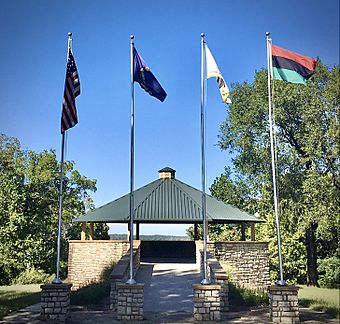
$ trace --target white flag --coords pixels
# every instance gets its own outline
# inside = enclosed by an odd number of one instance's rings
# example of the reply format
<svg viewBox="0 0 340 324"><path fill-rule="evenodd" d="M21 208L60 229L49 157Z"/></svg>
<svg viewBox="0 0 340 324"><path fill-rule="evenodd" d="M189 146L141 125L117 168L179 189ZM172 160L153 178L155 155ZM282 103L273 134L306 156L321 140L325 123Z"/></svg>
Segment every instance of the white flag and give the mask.
<svg viewBox="0 0 340 324"><path fill-rule="evenodd" d="M216 78L218 85L222 98L222 100L226 103L231 103L231 101L229 97L230 92L228 88L220 71L219 70L217 65L207 45L205 43L206 63L206 71L207 79L211 78L212 77L216 77Z"/></svg>

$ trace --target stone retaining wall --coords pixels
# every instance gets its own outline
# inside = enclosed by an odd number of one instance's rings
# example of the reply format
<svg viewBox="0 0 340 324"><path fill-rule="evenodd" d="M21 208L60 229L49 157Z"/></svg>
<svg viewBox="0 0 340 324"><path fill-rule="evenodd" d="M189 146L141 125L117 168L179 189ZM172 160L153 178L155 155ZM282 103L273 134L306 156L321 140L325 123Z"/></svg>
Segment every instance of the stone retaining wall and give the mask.
<svg viewBox="0 0 340 324"><path fill-rule="evenodd" d="M69 243L68 268L68 279L73 285L72 289L76 290L82 287L98 282L102 279L103 271L114 263L117 263L121 258L129 249L129 241L98 240L91 241L71 240Z"/></svg>
<svg viewBox="0 0 340 324"><path fill-rule="evenodd" d="M231 241L229 242L207 242L207 250L211 252L219 261L224 261L230 265L233 268L232 281L241 287L258 290L267 291L269 284L270 286L269 263L269 257L268 242L242 241Z"/></svg>

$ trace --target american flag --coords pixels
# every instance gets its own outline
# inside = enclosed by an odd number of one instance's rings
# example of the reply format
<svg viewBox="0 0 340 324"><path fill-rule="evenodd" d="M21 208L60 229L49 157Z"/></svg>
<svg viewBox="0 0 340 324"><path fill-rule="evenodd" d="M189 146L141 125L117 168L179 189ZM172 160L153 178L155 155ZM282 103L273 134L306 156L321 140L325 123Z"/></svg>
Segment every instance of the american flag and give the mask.
<svg viewBox="0 0 340 324"><path fill-rule="evenodd" d="M61 133L64 133L67 129L71 128L77 124L78 122L76 107L75 103L75 99L80 93L80 83L77 69L73 55L71 49L69 49L67 67L65 85L63 103L62 107L61 128Z"/></svg>

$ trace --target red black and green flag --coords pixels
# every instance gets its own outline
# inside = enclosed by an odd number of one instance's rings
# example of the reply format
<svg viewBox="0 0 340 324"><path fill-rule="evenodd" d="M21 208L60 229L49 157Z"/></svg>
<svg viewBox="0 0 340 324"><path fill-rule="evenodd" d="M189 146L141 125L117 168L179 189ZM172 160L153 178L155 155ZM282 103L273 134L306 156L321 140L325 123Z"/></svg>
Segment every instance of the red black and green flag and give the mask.
<svg viewBox="0 0 340 324"><path fill-rule="evenodd" d="M281 80L293 83L306 84L306 80L310 78L314 72L317 62L317 60L279 47L271 44L272 64L272 73L273 79L277 80Z"/></svg>

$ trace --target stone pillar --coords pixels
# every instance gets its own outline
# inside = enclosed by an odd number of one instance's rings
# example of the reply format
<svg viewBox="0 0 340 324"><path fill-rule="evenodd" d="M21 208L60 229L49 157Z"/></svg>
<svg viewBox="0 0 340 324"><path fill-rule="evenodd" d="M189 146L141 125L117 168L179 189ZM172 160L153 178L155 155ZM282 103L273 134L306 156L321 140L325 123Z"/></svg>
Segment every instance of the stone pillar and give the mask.
<svg viewBox="0 0 340 324"><path fill-rule="evenodd" d="M136 240L139 240L140 238L140 223L138 222L136 222Z"/></svg>
<svg viewBox="0 0 340 324"><path fill-rule="evenodd" d="M143 311L144 297L143 292L144 288L144 284L135 284L117 283L117 296L118 294L117 303L117 319L121 321L143 321Z"/></svg>
<svg viewBox="0 0 340 324"><path fill-rule="evenodd" d="M194 239L195 241L201 239L197 236L199 236L198 233L198 225L196 222L194 225Z"/></svg>
<svg viewBox="0 0 340 324"><path fill-rule="evenodd" d="M268 288L269 296L269 312L271 321L275 323L295 323L300 322L299 318L298 295L298 287L291 285L283 286L273 285Z"/></svg>
<svg viewBox="0 0 340 324"><path fill-rule="evenodd" d="M70 296L72 284L60 283L62 284L45 284L40 286L42 290L41 295L41 319L44 320L58 322L66 322L68 315L69 308L70 304Z"/></svg>
<svg viewBox="0 0 340 324"><path fill-rule="evenodd" d="M130 228L130 223L129 221L127 228L127 240L130 241L130 236L132 233L131 229Z"/></svg>
<svg viewBox="0 0 340 324"><path fill-rule="evenodd" d="M195 321L221 321L221 306L220 289L221 289L220 285L209 285L193 284L194 298L194 317Z"/></svg>

